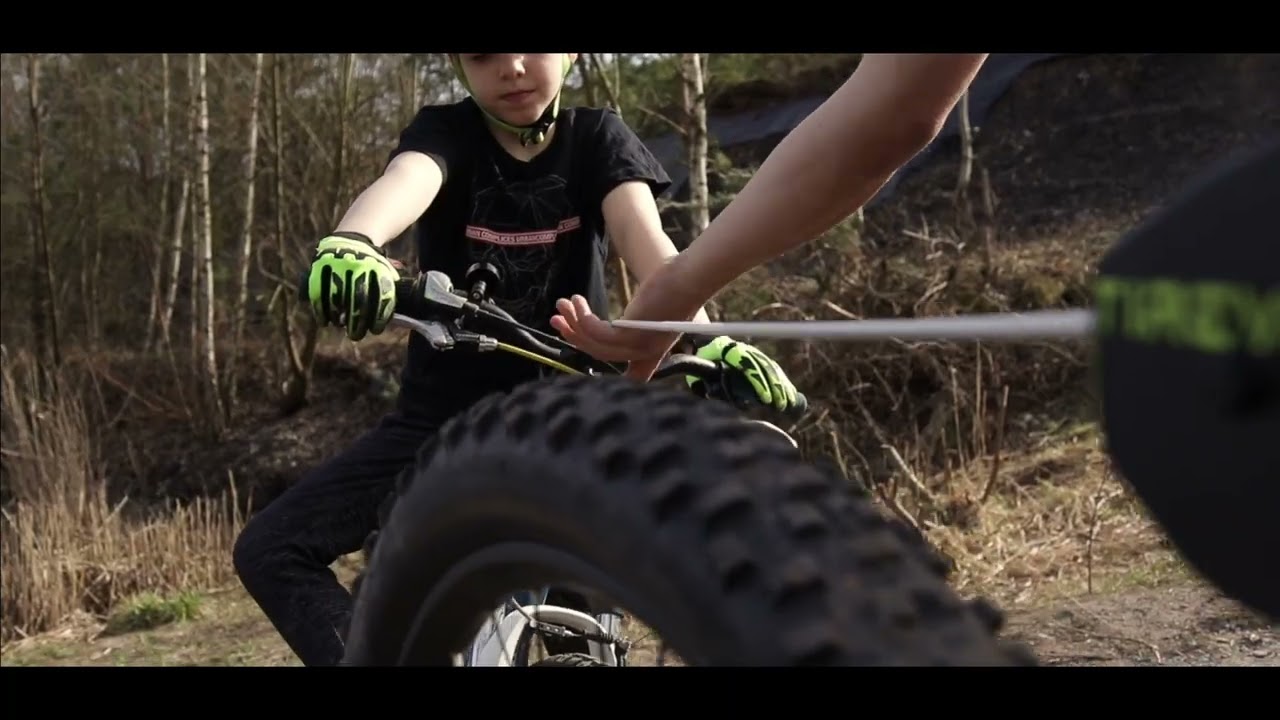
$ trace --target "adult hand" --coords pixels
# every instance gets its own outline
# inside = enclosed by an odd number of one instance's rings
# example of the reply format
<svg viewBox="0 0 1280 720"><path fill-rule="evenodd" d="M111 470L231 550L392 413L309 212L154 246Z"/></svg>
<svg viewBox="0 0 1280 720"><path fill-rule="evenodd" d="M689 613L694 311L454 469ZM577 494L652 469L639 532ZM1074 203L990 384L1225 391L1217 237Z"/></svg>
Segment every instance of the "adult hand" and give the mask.
<svg viewBox="0 0 1280 720"><path fill-rule="evenodd" d="M625 375L643 381L650 379L660 363L679 338L679 333L613 327L609 322L596 316L582 296L575 295L570 299L557 300L558 315L552 317L551 324L567 342L598 359L610 362L629 362ZM689 321L697 315L704 302L689 294L678 278L680 267L674 262L668 262L639 285L632 300L623 313L624 319Z"/></svg>

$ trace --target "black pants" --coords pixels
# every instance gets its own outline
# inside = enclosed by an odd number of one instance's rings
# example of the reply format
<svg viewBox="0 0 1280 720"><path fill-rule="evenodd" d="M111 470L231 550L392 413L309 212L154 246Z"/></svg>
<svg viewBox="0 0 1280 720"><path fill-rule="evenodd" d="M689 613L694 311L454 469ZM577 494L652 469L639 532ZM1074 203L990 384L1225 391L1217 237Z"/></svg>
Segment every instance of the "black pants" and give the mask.
<svg viewBox="0 0 1280 720"><path fill-rule="evenodd" d="M298 657L308 666L337 665L344 652L343 636L352 606L351 596L328 567L341 556L358 551L377 524L377 508L393 489L398 471L413 462L417 449L447 420L448 415L412 415L399 411L389 415L347 449L314 469L251 518L234 546L233 560L241 582Z"/></svg>

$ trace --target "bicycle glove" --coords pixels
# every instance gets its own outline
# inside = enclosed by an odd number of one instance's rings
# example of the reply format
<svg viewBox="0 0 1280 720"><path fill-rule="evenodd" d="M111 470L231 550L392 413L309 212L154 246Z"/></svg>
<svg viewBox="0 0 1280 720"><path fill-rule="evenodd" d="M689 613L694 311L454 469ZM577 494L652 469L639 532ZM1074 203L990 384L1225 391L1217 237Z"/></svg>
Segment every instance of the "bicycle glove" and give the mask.
<svg viewBox="0 0 1280 720"><path fill-rule="evenodd" d="M784 411L792 409L797 403L797 389L778 364L754 346L735 340L727 336L719 336L698 348L697 357L718 362L730 373L745 381L759 403ZM687 383L692 389L706 393L706 389L699 387L704 381L693 376L686 376ZM727 378L726 387L732 387L734 378Z"/></svg>
<svg viewBox="0 0 1280 720"><path fill-rule="evenodd" d="M335 232L318 242L310 273L308 293L313 311L323 323L343 327L349 339L357 342L369 333L380 334L393 316L395 297L395 283L400 274L383 252L362 234L350 232Z"/></svg>

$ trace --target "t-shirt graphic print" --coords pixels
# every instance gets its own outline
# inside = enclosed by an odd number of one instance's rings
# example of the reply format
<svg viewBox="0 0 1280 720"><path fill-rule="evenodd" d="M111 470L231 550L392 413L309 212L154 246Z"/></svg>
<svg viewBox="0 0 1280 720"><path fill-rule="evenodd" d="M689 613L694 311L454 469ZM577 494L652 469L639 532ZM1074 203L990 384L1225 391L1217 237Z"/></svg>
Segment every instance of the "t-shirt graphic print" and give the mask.
<svg viewBox="0 0 1280 720"><path fill-rule="evenodd" d="M555 174L542 175L529 180L504 178L494 163L481 162L472 177L472 210L464 229L468 265L487 262L497 268L501 276L500 287L491 291L491 298L503 309L525 322L543 320L553 314L566 246L576 240L583 221L570 199L567 180Z"/></svg>

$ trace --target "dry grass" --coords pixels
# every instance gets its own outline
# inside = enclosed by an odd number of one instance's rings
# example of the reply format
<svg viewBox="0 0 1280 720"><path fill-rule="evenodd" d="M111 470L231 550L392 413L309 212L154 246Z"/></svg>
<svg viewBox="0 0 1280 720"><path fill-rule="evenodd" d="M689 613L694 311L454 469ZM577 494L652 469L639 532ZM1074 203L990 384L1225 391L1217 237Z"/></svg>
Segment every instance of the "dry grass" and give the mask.
<svg viewBox="0 0 1280 720"><path fill-rule="evenodd" d="M991 483L993 458L976 461L969 468L927 484L946 489L949 504L965 506L965 522L946 524L929 519L923 522L929 539L953 559L957 565L954 584L963 592L989 596L1006 606L1044 603L1066 596L1105 592L1187 576L1184 565L1168 547L1160 530L1112 472L1092 432L1084 432L1081 437L1047 439L1042 446L1021 449L1002 459L1002 467L985 501L981 498ZM904 503L919 515L928 517L932 509L929 501L915 497Z"/></svg>
<svg viewBox="0 0 1280 720"><path fill-rule="evenodd" d="M885 506L921 530L957 563L955 582L962 591L992 596L1007 605L1154 581L1156 575L1187 574L1145 511L1110 471L1093 418L1087 347L1079 343L1020 344L889 342L856 345L836 342L776 343L760 340L781 362L814 405L808 418L791 429L810 456L827 458L854 481L873 489ZM900 237L868 243L856 218L773 268L757 270L722 295L719 308L727 317L768 319L902 317L1073 307L1087 304L1093 263L1114 236L1102 222L1081 223L1064 235L1021 244L988 243L980 224L922 225Z"/></svg>
<svg viewBox="0 0 1280 720"><path fill-rule="evenodd" d="M3 515L4 531L0 539L3 639L40 632L80 612L104 616L122 600L145 591L178 593L217 585L231 578L230 549L241 524L233 491L224 497L159 508L132 508L127 497L113 502L101 472L91 418L74 383L65 375L56 377L39 369L28 355L2 358L3 400L3 478L6 501Z"/></svg>
<svg viewBox="0 0 1280 720"><path fill-rule="evenodd" d="M888 341L856 344L828 341L774 343L764 339L755 342L773 353L814 403L814 412L795 431L807 451L845 460L852 475L870 486L900 475L902 460L925 475L962 468L1003 446L1013 447L1046 422L1087 417L1090 398L1087 348L1078 343L976 343ZM923 226L909 238L875 247L864 240L855 222L830 232L808 251L783 260L772 269L756 269L724 293L719 304L724 315L738 318L789 319L943 316L969 313L1075 307L1088 303L1093 263L1107 243L1106 233L1092 233L1022 245L985 245L970 234Z"/></svg>

